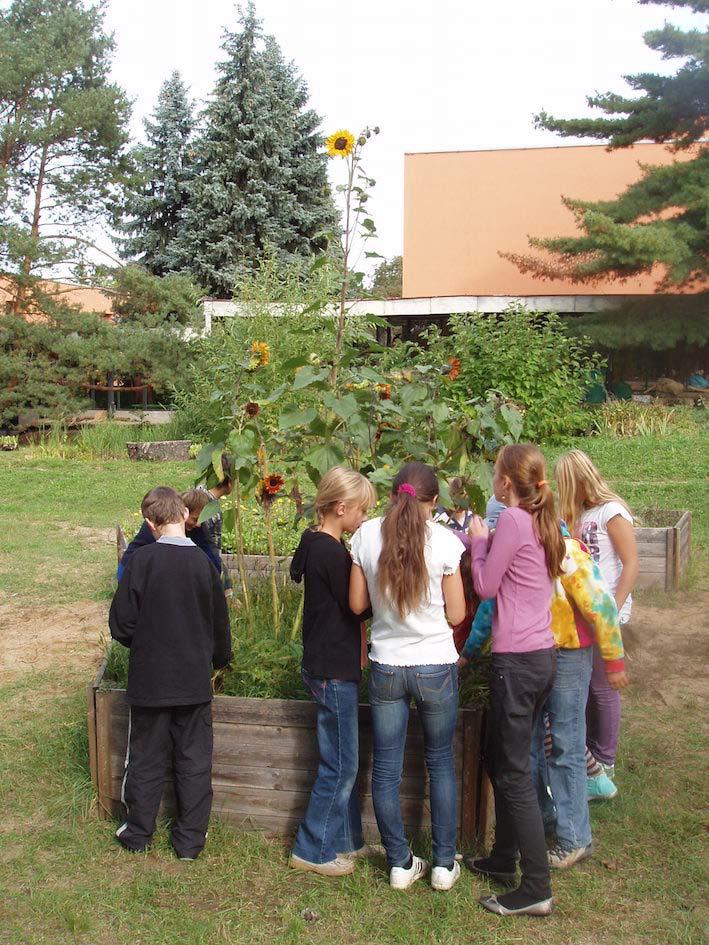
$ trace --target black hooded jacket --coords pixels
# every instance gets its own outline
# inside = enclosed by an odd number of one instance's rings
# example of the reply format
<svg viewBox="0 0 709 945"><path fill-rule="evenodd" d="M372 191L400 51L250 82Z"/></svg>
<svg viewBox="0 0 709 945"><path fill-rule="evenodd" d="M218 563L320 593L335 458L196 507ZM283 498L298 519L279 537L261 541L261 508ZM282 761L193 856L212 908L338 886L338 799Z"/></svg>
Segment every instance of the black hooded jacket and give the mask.
<svg viewBox="0 0 709 945"><path fill-rule="evenodd" d="M303 618L303 669L310 675L323 678L359 682L361 677L360 660L360 618L349 609L349 581L352 562L349 552L343 543L324 532L307 529L302 535L290 568L291 577L297 584L305 577L305 594Z"/></svg>

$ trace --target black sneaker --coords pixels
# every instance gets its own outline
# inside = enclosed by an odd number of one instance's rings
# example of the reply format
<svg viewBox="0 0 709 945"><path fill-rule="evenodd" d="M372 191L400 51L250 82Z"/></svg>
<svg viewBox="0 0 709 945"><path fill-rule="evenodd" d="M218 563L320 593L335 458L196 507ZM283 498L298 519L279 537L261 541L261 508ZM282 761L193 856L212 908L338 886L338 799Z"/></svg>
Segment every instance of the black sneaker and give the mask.
<svg viewBox="0 0 709 945"><path fill-rule="evenodd" d="M516 886L516 864L512 861L506 863L493 857L476 858L471 855L465 855L463 858L465 865L473 872L490 878L504 885Z"/></svg>

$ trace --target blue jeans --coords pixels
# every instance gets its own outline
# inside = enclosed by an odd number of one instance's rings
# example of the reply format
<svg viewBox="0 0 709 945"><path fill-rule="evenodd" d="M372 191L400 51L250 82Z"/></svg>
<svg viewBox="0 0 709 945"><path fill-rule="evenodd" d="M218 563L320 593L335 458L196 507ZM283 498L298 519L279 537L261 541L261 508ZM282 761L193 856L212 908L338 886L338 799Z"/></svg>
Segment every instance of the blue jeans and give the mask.
<svg viewBox="0 0 709 945"><path fill-rule="evenodd" d="M539 790L544 790L547 784L550 788L556 813L556 834L560 846L567 850L585 847L591 842L591 829L586 790L586 706L592 669L592 647L577 649L557 649L557 667L552 689L544 707L550 718L552 749L549 759L544 757L544 732L543 715L538 719L532 745L532 769L537 774ZM546 809L550 810L551 806L547 800Z"/></svg>
<svg viewBox="0 0 709 945"><path fill-rule="evenodd" d="M372 794L377 822L389 867L403 866L407 863L411 852L405 833L399 796L411 699L415 701L423 730L425 761L429 777L433 865L452 867L455 854L457 815L457 789L452 746L458 707L458 674L455 664L407 666L395 666L370 662L369 695L372 717L373 739Z"/></svg>
<svg viewBox="0 0 709 945"><path fill-rule="evenodd" d="M306 813L296 835L293 851L296 855L310 862L319 864L332 861L338 853L346 853L359 849L363 844L360 802L357 781L359 757L358 704L359 685L355 682L313 677L302 670L303 683L317 705L317 737L320 756L319 765Z"/></svg>

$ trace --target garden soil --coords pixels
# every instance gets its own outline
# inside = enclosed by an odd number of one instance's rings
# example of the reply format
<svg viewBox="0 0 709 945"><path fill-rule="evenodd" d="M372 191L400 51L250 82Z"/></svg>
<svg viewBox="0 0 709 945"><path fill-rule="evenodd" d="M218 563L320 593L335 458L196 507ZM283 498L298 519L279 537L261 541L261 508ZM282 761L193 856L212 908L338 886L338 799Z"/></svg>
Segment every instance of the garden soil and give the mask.
<svg viewBox="0 0 709 945"><path fill-rule="evenodd" d="M694 592L668 596L649 596L636 601L632 621L624 630L627 653L627 663L634 689L652 701L671 706L706 698L709 693L709 685L701 669L709 663L709 635L706 631L709 608L709 592ZM108 636L107 618L108 602L79 601L65 606L35 606L0 596L0 679L9 679L30 671L41 671L62 666L86 672L87 682L99 662Z"/></svg>

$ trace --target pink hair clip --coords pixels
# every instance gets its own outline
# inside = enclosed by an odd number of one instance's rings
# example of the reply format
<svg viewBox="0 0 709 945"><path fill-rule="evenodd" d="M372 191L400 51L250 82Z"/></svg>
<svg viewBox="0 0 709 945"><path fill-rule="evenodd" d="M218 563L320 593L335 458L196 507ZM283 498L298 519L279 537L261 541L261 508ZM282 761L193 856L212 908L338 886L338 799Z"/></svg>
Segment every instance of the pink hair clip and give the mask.
<svg viewBox="0 0 709 945"><path fill-rule="evenodd" d="M404 482L398 488L398 493L404 492L416 498L417 494L415 487L409 483Z"/></svg>

